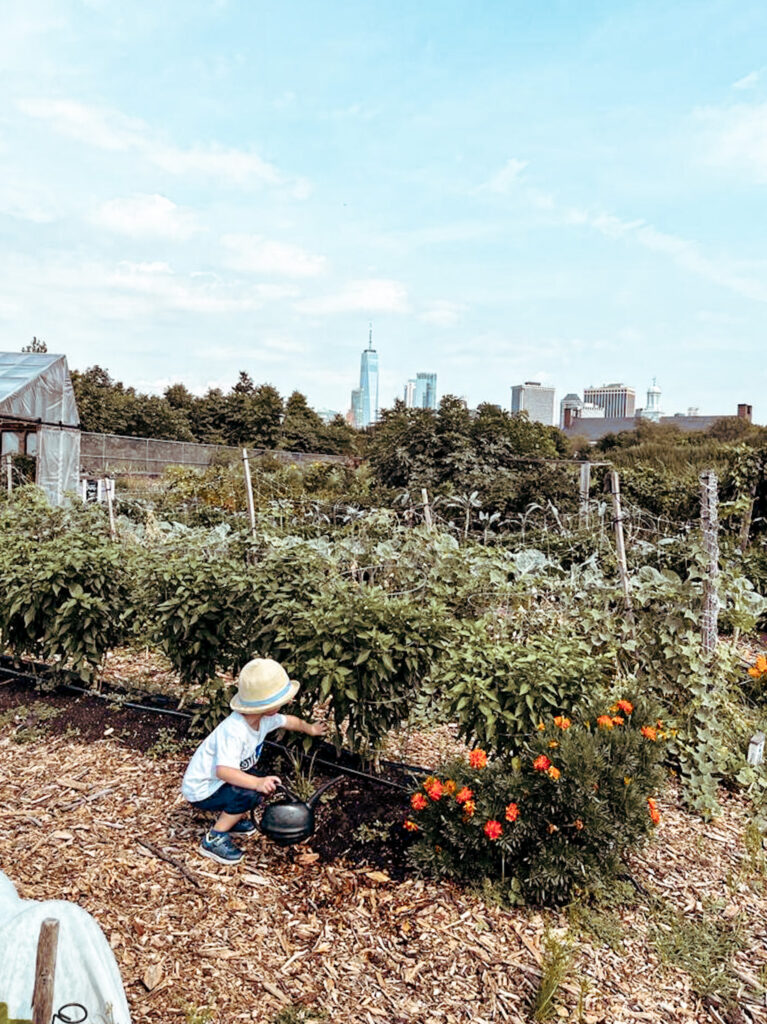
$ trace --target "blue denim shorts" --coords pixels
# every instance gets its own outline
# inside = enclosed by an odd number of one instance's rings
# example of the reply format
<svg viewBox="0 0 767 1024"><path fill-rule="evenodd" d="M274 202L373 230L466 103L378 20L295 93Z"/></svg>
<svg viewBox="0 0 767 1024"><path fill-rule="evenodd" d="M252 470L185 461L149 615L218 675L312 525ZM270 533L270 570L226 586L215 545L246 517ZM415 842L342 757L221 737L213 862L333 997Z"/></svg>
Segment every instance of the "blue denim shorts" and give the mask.
<svg viewBox="0 0 767 1024"><path fill-rule="evenodd" d="M200 810L221 813L240 814L248 812L262 803L264 798L262 794L254 790L227 783L223 783L211 796L199 801L191 802L192 806ZM248 774L257 775L255 771L249 771Z"/></svg>

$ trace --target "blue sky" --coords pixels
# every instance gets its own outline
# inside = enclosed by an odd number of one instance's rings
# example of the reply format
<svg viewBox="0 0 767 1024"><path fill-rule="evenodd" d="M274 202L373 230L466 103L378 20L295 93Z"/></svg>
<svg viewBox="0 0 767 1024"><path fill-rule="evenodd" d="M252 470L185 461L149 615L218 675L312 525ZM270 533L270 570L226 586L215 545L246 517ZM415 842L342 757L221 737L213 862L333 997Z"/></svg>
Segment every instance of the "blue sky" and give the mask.
<svg viewBox="0 0 767 1024"><path fill-rule="evenodd" d="M437 371L439 391L509 406L511 385L530 378L556 386L558 399L587 385L622 380L636 387L639 405L656 375L665 412L733 413L738 401L752 402L756 420L767 422L765 335L767 304L767 5L749 0L687 3L504 2L264 2L253 0L118 3L111 0L5 0L0 59L0 348L16 349L36 334L80 369L98 362L127 383L155 392L180 379L196 390L233 384L240 368L286 392L299 387L315 406L346 411L371 319L381 366L381 404L389 404L416 371Z"/></svg>

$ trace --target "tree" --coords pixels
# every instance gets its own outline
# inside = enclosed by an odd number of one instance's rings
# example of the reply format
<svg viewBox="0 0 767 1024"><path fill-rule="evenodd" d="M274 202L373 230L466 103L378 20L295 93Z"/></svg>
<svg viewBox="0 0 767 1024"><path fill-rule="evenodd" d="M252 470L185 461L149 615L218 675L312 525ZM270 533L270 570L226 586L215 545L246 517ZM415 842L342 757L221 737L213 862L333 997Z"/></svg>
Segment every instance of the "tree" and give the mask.
<svg viewBox="0 0 767 1024"><path fill-rule="evenodd" d="M47 353L48 351L47 345L45 341L33 336L31 343L22 347L21 352L24 353Z"/></svg>
<svg viewBox="0 0 767 1024"><path fill-rule="evenodd" d="M298 391L294 391L286 402L279 447L291 451L317 451L321 445L324 425L320 416L312 409L308 405L306 397Z"/></svg>

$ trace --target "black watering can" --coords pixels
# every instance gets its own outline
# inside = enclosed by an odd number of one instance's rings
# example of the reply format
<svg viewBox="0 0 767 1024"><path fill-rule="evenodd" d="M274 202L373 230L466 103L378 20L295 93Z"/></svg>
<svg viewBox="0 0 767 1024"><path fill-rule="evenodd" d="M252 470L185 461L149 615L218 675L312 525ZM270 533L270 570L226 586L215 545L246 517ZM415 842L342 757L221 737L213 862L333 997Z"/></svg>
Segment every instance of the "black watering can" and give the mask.
<svg viewBox="0 0 767 1024"><path fill-rule="evenodd" d="M303 842L313 834L315 829L315 818L314 809L321 795L330 787L343 780L345 776L341 775L321 785L307 801L302 801L283 784L279 787L287 798L269 805L264 810L258 823L255 819L255 809L250 813L254 823L265 836L280 846L286 846Z"/></svg>

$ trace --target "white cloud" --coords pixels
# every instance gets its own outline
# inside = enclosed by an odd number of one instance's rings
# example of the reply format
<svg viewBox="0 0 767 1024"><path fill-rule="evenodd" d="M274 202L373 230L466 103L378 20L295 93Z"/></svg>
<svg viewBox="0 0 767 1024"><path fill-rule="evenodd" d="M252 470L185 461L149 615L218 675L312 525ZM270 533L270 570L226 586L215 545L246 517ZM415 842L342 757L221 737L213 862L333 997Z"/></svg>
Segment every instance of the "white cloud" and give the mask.
<svg viewBox="0 0 767 1024"><path fill-rule="evenodd" d="M18 101L18 108L29 117L45 121L60 133L96 148L114 152L135 152L150 163L174 175L202 175L243 185L269 185L286 187L295 198L307 198L311 185L304 179L295 179L284 175L274 166L254 152L212 144L187 148L176 146L155 135L145 122L110 109L92 107L72 100L55 100L43 98L28 98Z"/></svg>
<svg viewBox="0 0 767 1024"><path fill-rule="evenodd" d="M305 300L296 307L302 312L323 315L346 312L360 311L367 312L387 312L404 313L409 309L406 286L397 281L385 279L367 279L353 281L340 291L334 294Z"/></svg>
<svg viewBox="0 0 767 1024"><path fill-rule="evenodd" d="M227 234L221 237L221 243L227 251L226 264L235 269L247 272L300 278L317 276L323 272L326 262L324 257L310 253L298 246L286 243L269 240L256 235Z"/></svg>
<svg viewBox="0 0 767 1024"><path fill-rule="evenodd" d="M762 69L750 72L732 84L732 89L747 90L755 88L762 74Z"/></svg>
<svg viewBox="0 0 767 1024"><path fill-rule="evenodd" d="M454 326L459 322L461 313L467 308L462 304L441 300L433 304L431 308L425 310L419 315L419 319L425 322L441 327L450 327Z"/></svg>
<svg viewBox="0 0 767 1024"><path fill-rule="evenodd" d="M255 291L237 286L214 277L190 276L186 278L175 274L170 266L163 262L135 263L125 261L106 274L106 285L119 292L133 293L157 307L195 313L221 313L253 311L262 307L261 297Z"/></svg>
<svg viewBox="0 0 767 1024"><path fill-rule="evenodd" d="M696 111L696 118L704 127L705 158L711 164L731 168L739 174L761 182L767 182L767 103L757 104L738 104L727 107L707 108Z"/></svg>
<svg viewBox="0 0 767 1024"><path fill-rule="evenodd" d="M150 195L138 195L128 198L116 198L101 205L90 218L94 223L115 232L133 237L146 237L182 240L189 238L199 230L194 214L179 207L166 197L156 194Z"/></svg>
<svg viewBox="0 0 767 1024"><path fill-rule="evenodd" d="M528 165L528 161L510 158L502 168L486 182L479 186L477 191L485 191L497 194L507 194L516 182L522 172Z"/></svg>

